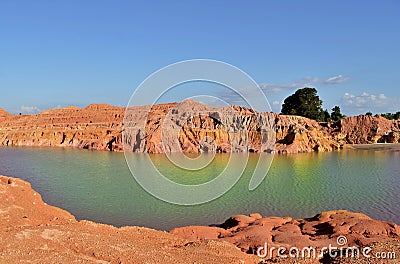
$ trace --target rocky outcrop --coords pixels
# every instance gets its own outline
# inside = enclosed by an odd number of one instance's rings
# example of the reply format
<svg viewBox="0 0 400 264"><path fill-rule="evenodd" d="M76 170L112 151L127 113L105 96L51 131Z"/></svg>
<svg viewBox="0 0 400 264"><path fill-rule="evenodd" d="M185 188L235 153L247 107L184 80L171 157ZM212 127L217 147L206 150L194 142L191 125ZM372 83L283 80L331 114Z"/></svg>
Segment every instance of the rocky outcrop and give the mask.
<svg viewBox="0 0 400 264"><path fill-rule="evenodd" d="M10 177L0 176L0 263L152 263L169 263L173 264L180 263L234 263L238 264L249 263L258 263L257 258L242 252L232 244L227 242L209 241L192 242L186 239L164 232L141 227L124 227L118 228L108 225L100 224L88 221L78 221L68 212L48 205L43 202L39 193L35 192L27 182Z"/></svg>
<svg viewBox="0 0 400 264"><path fill-rule="evenodd" d="M0 121L6 119L10 114L6 111L4 109L0 108Z"/></svg>
<svg viewBox="0 0 400 264"><path fill-rule="evenodd" d="M188 153L213 152L260 152L295 153L319 151L330 151L340 149L345 144L352 144L386 142L399 142L400 138L399 121L390 121L380 116L362 116L346 118L336 123L321 123L299 116L288 116L271 113L259 113L246 107L234 106L219 108L213 107L189 100L178 103L130 107L125 113L125 108L117 107L104 104L94 104L82 109L76 107L48 110L36 115L11 115L4 111L0 112L0 145L15 146L75 147L85 149L117 151L123 151L125 145L128 151L156 153L184 151ZM271 144L276 138L276 147Z"/></svg>
<svg viewBox="0 0 400 264"><path fill-rule="evenodd" d="M386 135L382 136L380 142L389 143L400 143L400 130L394 130L396 131L391 131Z"/></svg>
<svg viewBox="0 0 400 264"><path fill-rule="evenodd" d="M226 241L235 245L243 251L254 255L260 247L265 247L265 242L271 247L279 248L283 247L288 250L292 247L296 247L300 249L307 247L312 247L319 250L326 247L330 244L337 247L342 246L346 248L355 246L359 247L363 247L378 241L383 242L398 241L400 237L400 228L397 224L374 220L367 216L361 213L354 213L343 210L337 210L335 211L323 212L311 218L299 219L294 219L290 217L263 217L258 214L232 216L222 224L217 226L192 226L177 228L169 232L192 241L201 241L205 239L210 239L218 241ZM338 246L338 236L345 236L346 241L341 241ZM269 257L276 257L276 255L272 255Z"/></svg>
<svg viewBox="0 0 400 264"><path fill-rule="evenodd" d="M240 152L251 151L249 152L273 151L273 144L267 144L271 141L274 141L275 137L274 124L276 115L272 113L259 113L247 108L236 106L217 108L209 106L190 100L186 100L178 104L156 105L151 108L145 109L141 107L135 107L127 110L125 121L125 142L129 151L138 152L162 153L166 150L168 152L177 152L181 151L193 153L208 152Z"/></svg>
<svg viewBox="0 0 400 264"><path fill-rule="evenodd" d="M339 130L335 133L335 138L337 141L349 144L359 144L382 143L399 143L400 125L399 121L395 121L389 120L379 115L373 116L364 115L355 116L346 118L340 121Z"/></svg>
<svg viewBox="0 0 400 264"><path fill-rule="evenodd" d="M10 115L4 120L0 122L0 145L11 146L35 146L58 147L75 147L85 149L108 150L120 150L122 123L124 113L123 108L102 104L94 104L82 109L76 107L48 110L36 115Z"/></svg>
<svg viewBox="0 0 400 264"><path fill-rule="evenodd" d="M333 138L329 130L320 125L319 123L314 120L298 116L293 116L277 115L276 122L276 149L278 153L292 153L311 152L316 151L320 152L331 151L340 149L343 146Z"/></svg>

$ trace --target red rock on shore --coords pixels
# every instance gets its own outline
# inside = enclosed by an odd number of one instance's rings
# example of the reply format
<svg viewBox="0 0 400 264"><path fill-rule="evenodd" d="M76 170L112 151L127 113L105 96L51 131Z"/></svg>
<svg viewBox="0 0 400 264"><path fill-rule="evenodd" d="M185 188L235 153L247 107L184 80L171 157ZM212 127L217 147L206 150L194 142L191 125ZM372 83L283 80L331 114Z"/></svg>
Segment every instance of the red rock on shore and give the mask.
<svg viewBox="0 0 400 264"><path fill-rule="evenodd" d="M235 245L245 252L252 254L256 254L259 248L265 247L266 242L269 248L273 247L276 249L283 247L287 249L286 254L288 254L288 250L293 247L300 249L308 247L313 247L318 251L330 244L336 247L357 247L361 248L372 244L375 242L388 242L399 241L400 237L400 226L395 224L371 219L371 218L361 213L354 213L343 210L337 210L335 211L323 212L311 218L298 219L275 217L262 217L256 213L249 216L241 215L233 216L217 227L193 226L182 227L171 230L170 233L192 241L201 241L207 239L212 239L218 241L226 241ZM345 236L345 244L339 245L337 239L341 236ZM274 251L271 257L276 257L278 251Z"/></svg>

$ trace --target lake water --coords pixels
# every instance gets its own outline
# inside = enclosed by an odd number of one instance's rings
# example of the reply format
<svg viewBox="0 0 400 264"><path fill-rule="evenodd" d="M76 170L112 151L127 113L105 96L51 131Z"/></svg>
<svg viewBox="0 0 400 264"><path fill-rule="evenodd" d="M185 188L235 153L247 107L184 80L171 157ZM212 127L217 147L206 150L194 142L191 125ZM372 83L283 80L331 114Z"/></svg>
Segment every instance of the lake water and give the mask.
<svg viewBox="0 0 400 264"><path fill-rule="evenodd" d="M267 176L258 188L253 191L248 190L249 181L258 158L256 154L250 155L248 166L237 184L227 193L218 199L201 205L189 206L174 205L158 200L143 190L132 176L126 164L123 153L64 149L28 148L10 148L0 147L0 174L21 178L30 182L35 190L41 193L46 203L66 209L80 219L84 219L121 226L126 225L135 225L167 230L175 227L189 225L206 225L220 223L232 215L258 212L265 216L277 216L310 217L322 211L342 209L366 213L373 218L400 223L400 150L395 148L390 151L374 150L344 150L340 152L287 155L276 155ZM215 173L223 169L230 154L217 154L211 165L193 175L173 166L164 155L151 155L152 160L159 166L160 171L170 173L170 179L181 183L192 184L210 180ZM140 159L143 154L131 154Z"/></svg>

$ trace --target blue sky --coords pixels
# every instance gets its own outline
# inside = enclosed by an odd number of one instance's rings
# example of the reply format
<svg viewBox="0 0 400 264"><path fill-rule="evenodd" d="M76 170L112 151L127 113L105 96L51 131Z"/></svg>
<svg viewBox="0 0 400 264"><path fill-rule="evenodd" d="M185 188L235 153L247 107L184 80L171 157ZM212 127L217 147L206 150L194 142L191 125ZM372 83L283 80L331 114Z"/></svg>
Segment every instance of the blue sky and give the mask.
<svg viewBox="0 0 400 264"><path fill-rule="evenodd" d="M37 112L45 109L70 105L85 106L91 103L104 103L125 106L136 87L152 73L165 66L183 60L202 58L220 60L241 68L260 84L274 110L279 112L282 100L297 89L307 85L317 88L326 109L339 104L345 114L350 115L364 113L369 110L375 113L399 111L400 55L400 1L188 1L18 1L1 0L0 6L0 107L11 112ZM198 87L199 93L211 90L210 86ZM168 101L180 100L179 96L164 99Z"/></svg>

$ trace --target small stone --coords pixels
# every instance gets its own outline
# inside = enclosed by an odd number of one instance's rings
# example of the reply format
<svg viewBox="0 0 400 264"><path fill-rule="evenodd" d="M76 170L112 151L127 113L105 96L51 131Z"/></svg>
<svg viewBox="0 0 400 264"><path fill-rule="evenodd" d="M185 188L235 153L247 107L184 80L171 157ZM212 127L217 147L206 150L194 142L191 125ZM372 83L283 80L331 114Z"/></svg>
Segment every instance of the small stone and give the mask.
<svg viewBox="0 0 400 264"><path fill-rule="evenodd" d="M259 213L253 213L249 215L251 217L255 219L257 219L257 220L262 218L262 215Z"/></svg>

